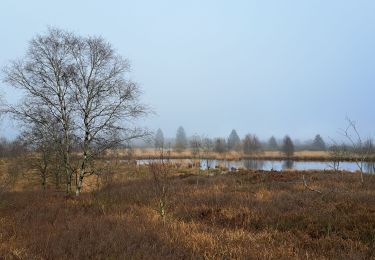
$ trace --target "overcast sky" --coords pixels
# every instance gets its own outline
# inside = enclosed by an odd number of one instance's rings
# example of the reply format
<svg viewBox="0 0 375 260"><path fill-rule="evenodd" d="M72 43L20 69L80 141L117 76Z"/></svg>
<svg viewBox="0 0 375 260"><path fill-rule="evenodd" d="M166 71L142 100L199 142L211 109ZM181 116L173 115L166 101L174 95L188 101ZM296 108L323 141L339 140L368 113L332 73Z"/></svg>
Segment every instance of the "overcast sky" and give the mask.
<svg viewBox="0 0 375 260"><path fill-rule="evenodd" d="M132 67L131 78L139 83L144 92L143 100L154 108L156 114L141 123L152 129L162 128L165 136L174 136L178 126L183 125L188 135L196 133L214 136L227 136L234 127L241 137L248 133L255 133L264 139L272 135L279 137L289 134L294 138L307 139L320 132L325 138L337 136L338 130L346 126L345 117L349 117L356 121L362 134L366 136L375 136L375 27L375 1L316 0L232 1L206 0L172 1L125 1L66 0L62 1L40 0L27 1L0 0L0 66L6 65L9 60L20 57L25 53L29 40L38 33L44 33L49 25L84 35L100 35L107 39L120 53L131 61ZM20 96L0 82L0 88L10 102L15 102ZM4 120L1 135L12 137L17 133L16 128L9 125L9 120Z"/></svg>

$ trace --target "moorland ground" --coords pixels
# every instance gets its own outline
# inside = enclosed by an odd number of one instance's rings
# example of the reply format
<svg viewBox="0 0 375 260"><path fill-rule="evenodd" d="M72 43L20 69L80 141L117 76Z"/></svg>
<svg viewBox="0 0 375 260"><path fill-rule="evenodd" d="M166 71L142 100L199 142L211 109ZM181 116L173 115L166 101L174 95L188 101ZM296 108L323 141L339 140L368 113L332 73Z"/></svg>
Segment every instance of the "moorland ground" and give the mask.
<svg viewBox="0 0 375 260"><path fill-rule="evenodd" d="M168 177L166 200L166 216L164 222L158 211L159 198L156 191L155 182L147 167L122 164L115 175L96 186L95 179L80 197L67 196L51 187L44 191L29 182L20 181L15 190L2 193L0 203L0 258L9 259L199 259L235 258L242 259L375 259L375 176L365 174L365 183L361 184L357 173L325 171L294 171L270 172L245 170L232 173L218 170L196 172L192 169L174 169Z"/></svg>

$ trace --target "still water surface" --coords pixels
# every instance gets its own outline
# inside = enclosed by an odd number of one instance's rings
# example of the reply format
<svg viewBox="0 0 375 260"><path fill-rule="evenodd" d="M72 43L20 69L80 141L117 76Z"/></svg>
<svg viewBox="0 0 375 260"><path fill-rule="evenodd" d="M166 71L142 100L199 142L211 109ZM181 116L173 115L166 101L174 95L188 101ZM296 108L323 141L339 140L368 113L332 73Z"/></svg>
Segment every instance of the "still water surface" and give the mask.
<svg viewBox="0 0 375 260"><path fill-rule="evenodd" d="M266 171L274 170L279 171L288 169L303 170L328 170L333 169L334 163L328 161L324 162L312 161L304 161L264 160L240 160L236 161L220 160L201 160L200 163L201 169L214 168L220 165L228 168L229 169L237 169L241 168L259 170L268 170ZM339 169L353 172L359 169L355 162L339 162ZM368 173L375 173L375 162L366 162L363 166L364 171ZM186 165L191 164L194 160L184 159L171 159L170 162L175 163L180 163ZM141 165L158 160L138 160L137 163Z"/></svg>

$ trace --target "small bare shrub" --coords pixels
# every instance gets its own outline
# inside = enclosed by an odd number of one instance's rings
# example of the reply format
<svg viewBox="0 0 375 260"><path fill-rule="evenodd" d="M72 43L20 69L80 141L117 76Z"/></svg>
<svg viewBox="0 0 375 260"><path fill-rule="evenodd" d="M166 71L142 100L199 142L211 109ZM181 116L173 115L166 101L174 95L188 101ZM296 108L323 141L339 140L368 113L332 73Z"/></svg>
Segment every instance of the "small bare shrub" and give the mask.
<svg viewBox="0 0 375 260"><path fill-rule="evenodd" d="M168 201L168 196L170 188L170 178L169 178L171 166L169 162L161 158L160 162L151 162L149 165L150 172L152 173L155 192L156 199L158 200L158 211L163 221L164 224L165 222L167 205Z"/></svg>
<svg viewBox="0 0 375 260"><path fill-rule="evenodd" d="M361 135L360 135L355 122L348 118L347 117L348 125L344 132L344 135L349 142L349 143L351 147L352 156L351 156L354 160L360 172L361 182L363 185L364 181L364 176L363 178L364 170L364 165L366 161L369 157L371 151L370 151L369 147L367 147L362 139Z"/></svg>

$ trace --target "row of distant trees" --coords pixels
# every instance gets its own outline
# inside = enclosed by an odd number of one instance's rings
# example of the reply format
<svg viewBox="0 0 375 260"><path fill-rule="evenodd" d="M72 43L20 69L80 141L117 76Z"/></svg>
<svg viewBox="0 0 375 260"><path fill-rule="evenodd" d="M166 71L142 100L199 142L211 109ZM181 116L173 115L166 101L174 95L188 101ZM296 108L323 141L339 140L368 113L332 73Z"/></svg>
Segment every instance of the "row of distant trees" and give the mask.
<svg viewBox="0 0 375 260"><path fill-rule="evenodd" d="M174 148L177 152L181 152L187 149L195 150L199 147L203 147L206 144L210 143L209 147L213 152L223 153L229 151L242 151L246 154L252 154L257 153L263 150L283 151L289 154L293 154L295 147L294 143L288 135L284 137L281 143L273 136L267 142L263 142L254 134L246 134L243 139L241 139L234 128L226 139L221 137L211 139L211 138L194 135L192 137L188 138L183 127L179 127L177 130L173 145L169 141L168 145L165 140L164 135L161 129L157 129L154 140L155 148L162 148L168 146L168 148ZM325 151L327 147L325 142L321 136L317 134L312 142L304 145L299 145L298 148L302 150L310 150Z"/></svg>

